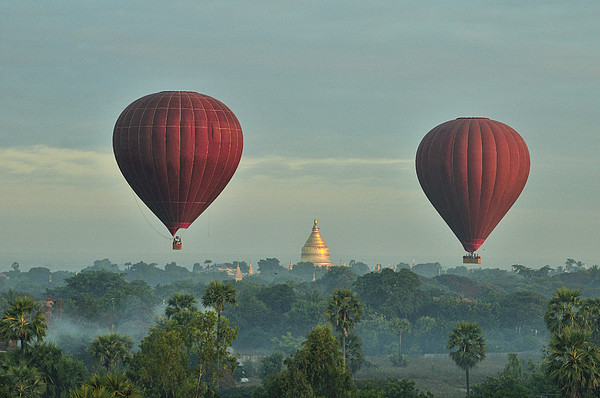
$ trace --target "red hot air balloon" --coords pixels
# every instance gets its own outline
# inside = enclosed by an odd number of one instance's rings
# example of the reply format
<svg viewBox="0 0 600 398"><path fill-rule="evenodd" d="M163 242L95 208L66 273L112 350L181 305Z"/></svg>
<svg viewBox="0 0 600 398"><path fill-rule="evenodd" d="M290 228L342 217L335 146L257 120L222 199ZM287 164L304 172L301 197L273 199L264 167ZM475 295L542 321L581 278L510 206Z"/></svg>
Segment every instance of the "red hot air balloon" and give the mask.
<svg viewBox="0 0 600 398"><path fill-rule="evenodd" d="M229 182L236 170L242 156L243 138L240 123L232 111L225 105L212 97L194 92L164 91L139 98L124 109L115 125L113 135L113 149L117 163L126 180L138 196L163 223L174 237L179 228L187 228L216 198ZM181 242L177 236L172 244L174 249L181 249Z"/></svg>
<svg viewBox="0 0 600 398"><path fill-rule="evenodd" d="M473 263L480 263L480 257L474 254L517 199L526 184L530 167L530 159L528 149L522 137L510 127L500 122L484 118L460 118L439 125L431 130L422 140L416 153L416 172L423 190L430 201L457 237L469 255L464 257L464 262Z"/></svg>

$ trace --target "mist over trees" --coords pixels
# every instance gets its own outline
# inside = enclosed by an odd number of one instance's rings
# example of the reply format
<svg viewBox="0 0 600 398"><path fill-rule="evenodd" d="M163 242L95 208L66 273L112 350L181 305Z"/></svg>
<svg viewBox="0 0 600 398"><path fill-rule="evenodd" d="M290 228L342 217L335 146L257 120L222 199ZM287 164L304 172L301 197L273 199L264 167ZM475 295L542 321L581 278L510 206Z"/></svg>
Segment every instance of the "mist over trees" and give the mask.
<svg viewBox="0 0 600 398"><path fill-rule="evenodd" d="M276 257L259 260L250 275L249 263L238 261L218 264L208 260L194 264L191 270L172 262L162 266L142 262L117 265L104 258L78 272L54 271L38 266L26 271L16 262L0 276L0 308L2 315L0 337L14 349L1 355L0 386L20 380L33 396L52 397L79 389L81 394L102 384L120 380L134 394L145 396L229 396L226 387L238 386L238 394L249 394L261 385L261 394L270 394L295 381L307 395L319 390L297 355L309 347L312 334L319 330L321 344L325 344L323 325L331 324L330 333L342 359L342 372L349 372L354 395L386 385L390 392L400 387L394 382L371 385L361 382L377 366L407 367L416 358L431 355L447 355L448 336L459 322L475 323L482 329L488 353L530 352L550 348L543 363L532 363L510 380L529 392L540 379L551 380L536 391L555 388L569 394L586 394L596 391L599 381L592 377L597 365L600 332L596 329L600 305L595 296L600 286L600 268L569 259L560 267L533 269L517 264L510 270L457 267L445 270L439 263L374 267L358 261L324 270L306 262L283 267ZM587 381L581 386L559 386L564 375L565 351L569 346L583 351L589 371L578 376ZM475 396L508 381L506 372L471 388ZM355 308L359 304L360 312L349 325L335 308ZM65 368L54 369L45 365L49 359ZM407 381L414 394L423 394ZM26 327L14 322L26 318ZM243 276L236 280L238 266ZM345 299L352 301L350 306L343 305Z"/></svg>

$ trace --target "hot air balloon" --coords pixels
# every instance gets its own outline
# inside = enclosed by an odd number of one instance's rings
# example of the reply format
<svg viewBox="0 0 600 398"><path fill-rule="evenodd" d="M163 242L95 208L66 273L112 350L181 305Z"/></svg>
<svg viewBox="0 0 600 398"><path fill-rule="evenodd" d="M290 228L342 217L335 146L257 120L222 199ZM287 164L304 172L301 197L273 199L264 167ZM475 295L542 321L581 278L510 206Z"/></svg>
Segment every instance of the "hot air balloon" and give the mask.
<svg viewBox="0 0 600 398"><path fill-rule="evenodd" d="M464 263L481 263L481 257L474 253L481 245L518 198L526 183L529 174L530 160L528 149L523 139L515 130L503 123L485 118L460 118L440 124L434 128L422 139L416 154L416 171L421 187L432 204L457 237L468 254L462 258Z"/></svg>
<svg viewBox="0 0 600 398"><path fill-rule="evenodd" d="M225 105L212 97L194 92L178 91L164 91L139 98L124 109L117 120L113 131L113 149L117 163L124 177L136 194L160 220L174 237L172 249L181 249L181 240L175 235L179 229L188 227L219 195L234 175L242 155L243 139L240 123L232 111Z"/></svg>

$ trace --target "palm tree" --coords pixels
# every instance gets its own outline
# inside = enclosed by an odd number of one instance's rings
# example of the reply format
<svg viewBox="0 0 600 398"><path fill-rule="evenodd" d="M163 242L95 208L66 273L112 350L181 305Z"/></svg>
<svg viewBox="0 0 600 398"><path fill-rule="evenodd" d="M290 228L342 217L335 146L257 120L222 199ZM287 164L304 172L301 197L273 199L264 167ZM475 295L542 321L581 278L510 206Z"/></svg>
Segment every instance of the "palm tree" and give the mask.
<svg viewBox="0 0 600 398"><path fill-rule="evenodd" d="M46 386L40 373L35 367L29 366L24 362L19 362L19 363L8 367L4 372L4 377L11 397L41 397L46 390Z"/></svg>
<svg viewBox="0 0 600 398"><path fill-rule="evenodd" d="M217 313L217 340L219 337L219 330L221 314L224 309L226 303L235 306L237 305L237 298L236 300L237 291L233 286L227 285L220 281L213 280L206 289L203 297L202 298L202 305L205 307L212 307Z"/></svg>
<svg viewBox="0 0 600 398"><path fill-rule="evenodd" d="M353 291L349 289L336 289L330 298L326 312L326 316L334 328L341 334L342 338L343 360L345 366L346 358L346 339L349 333L361 319L362 313L362 308L360 303Z"/></svg>
<svg viewBox="0 0 600 398"><path fill-rule="evenodd" d="M99 398L112 397L135 398L141 398L142 396L135 386L124 374L112 373L100 376L102 375L95 373L88 382L84 384L77 389L71 392L70 398Z"/></svg>
<svg viewBox="0 0 600 398"><path fill-rule="evenodd" d="M132 355L133 341L131 337L129 336L117 333L112 333L112 334L97 336L92 342L88 350L91 356L99 361L102 366L106 367L108 373L112 367L116 366L126 358Z"/></svg>
<svg viewBox="0 0 600 398"><path fill-rule="evenodd" d="M165 310L165 314L167 317L169 319L193 312L197 310L195 306L197 300L193 295L189 294L175 293L169 300L167 306Z"/></svg>
<svg viewBox="0 0 600 398"><path fill-rule="evenodd" d="M224 309L226 303L235 306L237 305L237 291L233 286L227 285L220 281L212 280L207 288L206 288L204 296L202 298L202 305L205 307L213 307L217 313L217 318L216 341L218 346L220 339L220 326L221 314ZM220 356L217 359L217 369L220 369Z"/></svg>
<svg viewBox="0 0 600 398"><path fill-rule="evenodd" d="M28 342L34 339L40 342L46 334L46 320L35 299L25 296L20 296L9 302L9 308L5 311L0 323L0 336L6 340L20 340L22 353L26 349Z"/></svg>
<svg viewBox="0 0 600 398"><path fill-rule="evenodd" d="M563 328L576 325L583 326L585 322L580 315L580 311L583 305L583 301L579 290L572 290L565 288L558 288L549 303L547 311L544 317L544 320L549 331L553 333L560 332Z"/></svg>
<svg viewBox="0 0 600 398"><path fill-rule="evenodd" d="M409 320L405 318L399 319L401 318L396 318L392 320L391 325L390 325L393 331L399 334L399 355L398 360L400 365L402 362L402 350L401 352L402 344L402 336L403 332L410 332L411 328L411 324Z"/></svg>
<svg viewBox="0 0 600 398"><path fill-rule="evenodd" d="M456 364L460 368L466 372L467 396L470 396L469 373L470 369L474 367L486 357L486 345L483 336L483 331L479 325L475 322L467 322L463 321L458 323L456 328L450 333L447 345L447 349L454 350L449 354L451 358Z"/></svg>
<svg viewBox="0 0 600 398"><path fill-rule="evenodd" d="M562 391L565 397L571 398L595 396L594 392L600 385L600 348L591 343L591 332L570 326L563 329L561 333L553 333L548 346L546 372L547 378Z"/></svg>
<svg viewBox="0 0 600 398"><path fill-rule="evenodd" d="M213 280L206 289L202 301L203 306L214 308L219 318L226 304L237 305L237 298L236 300L237 290L232 286L219 281Z"/></svg>

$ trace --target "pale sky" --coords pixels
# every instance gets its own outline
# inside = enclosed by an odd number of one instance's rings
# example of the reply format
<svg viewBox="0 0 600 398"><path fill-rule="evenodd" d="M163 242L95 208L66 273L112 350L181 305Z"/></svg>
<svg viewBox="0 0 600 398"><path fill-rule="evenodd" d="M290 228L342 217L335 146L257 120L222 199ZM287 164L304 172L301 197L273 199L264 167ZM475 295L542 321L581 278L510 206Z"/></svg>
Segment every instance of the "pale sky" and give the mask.
<svg viewBox="0 0 600 398"><path fill-rule="evenodd" d="M257 262L260 258L277 257L284 264L300 261L300 250L309 235L315 215L334 264L347 263L353 259L371 263L440 262L445 268L461 265L462 246L423 194L415 174L414 157L421 138L437 124L462 116L484 116L506 123L522 135L531 153L531 173L522 195L479 250L485 267L562 265L569 258L600 266L600 131L600 1L567 2L393 1L163 1L44 2L19 0L0 2L0 241L0 270L17 261L25 268L46 264L52 269L79 268L106 257L115 262L175 262L191 268L193 262L239 260ZM162 90L188 90L210 95L225 103L238 116L244 132L244 153L236 175L214 204L183 234L183 252L172 252L166 228L136 199L117 168L112 152L112 128L121 111L136 98Z"/></svg>

